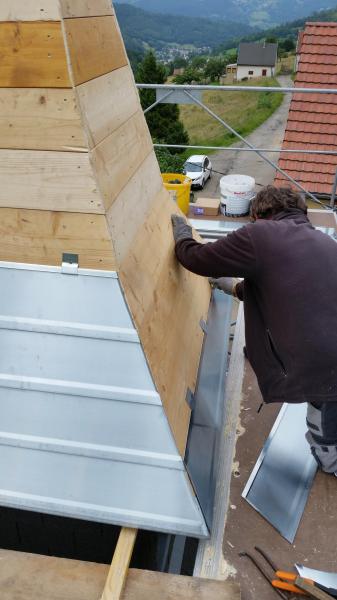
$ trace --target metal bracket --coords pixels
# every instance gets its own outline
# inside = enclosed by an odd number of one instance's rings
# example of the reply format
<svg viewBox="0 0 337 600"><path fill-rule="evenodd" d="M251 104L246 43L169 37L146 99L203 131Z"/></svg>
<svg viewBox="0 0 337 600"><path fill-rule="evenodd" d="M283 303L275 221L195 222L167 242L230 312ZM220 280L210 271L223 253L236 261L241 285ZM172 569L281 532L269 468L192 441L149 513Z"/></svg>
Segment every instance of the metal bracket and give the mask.
<svg viewBox="0 0 337 600"><path fill-rule="evenodd" d="M77 275L78 273L79 262L79 258L77 254L65 253L63 253L62 258L62 265L61 272L64 274Z"/></svg>
<svg viewBox="0 0 337 600"><path fill-rule="evenodd" d="M187 390L186 397L186 401L188 405L192 412L194 409L196 404L195 397L193 393L189 387Z"/></svg>
<svg viewBox="0 0 337 600"><path fill-rule="evenodd" d="M207 335L208 331L208 326L205 320L203 319L201 319L199 323L201 328L203 332Z"/></svg>

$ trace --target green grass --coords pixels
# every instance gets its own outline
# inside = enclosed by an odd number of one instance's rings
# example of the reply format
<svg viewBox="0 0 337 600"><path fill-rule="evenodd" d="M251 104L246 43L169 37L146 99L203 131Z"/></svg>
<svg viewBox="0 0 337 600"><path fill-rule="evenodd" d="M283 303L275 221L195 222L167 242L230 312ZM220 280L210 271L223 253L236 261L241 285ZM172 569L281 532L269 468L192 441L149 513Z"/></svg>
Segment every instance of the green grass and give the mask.
<svg viewBox="0 0 337 600"><path fill-rule="evenodd" d="M205 91L203 95L203 102L214 112L228 123L234 129L244 137L248 135L268 119L282 103L283 97L282 93L262 92L229 92ZM189 135L191 145L231 146L237 139L235 135L229 132L219 123L198 106L186 105L180 108L181 118ZM277 80L272 78L262 78L241 83L246 86L279 86ZM190 155L191 151L186 152ZM206 152L210 154L211 150Z"/></svg>

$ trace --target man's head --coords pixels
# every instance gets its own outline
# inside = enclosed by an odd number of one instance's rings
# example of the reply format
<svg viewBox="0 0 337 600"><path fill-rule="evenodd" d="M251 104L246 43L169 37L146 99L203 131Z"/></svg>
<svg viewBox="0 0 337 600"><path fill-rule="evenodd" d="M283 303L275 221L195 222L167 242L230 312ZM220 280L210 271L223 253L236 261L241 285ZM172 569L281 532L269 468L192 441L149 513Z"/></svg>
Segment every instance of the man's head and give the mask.
<svg viewBox="0 0 337 600"><path fill-rule="evenodd" d="M251 212L253 219L268 219L281 212L293 209L300 209L307 215L307 205L301 195L287 187L279 188L269 185L261 190L252 201Z"/></svg>

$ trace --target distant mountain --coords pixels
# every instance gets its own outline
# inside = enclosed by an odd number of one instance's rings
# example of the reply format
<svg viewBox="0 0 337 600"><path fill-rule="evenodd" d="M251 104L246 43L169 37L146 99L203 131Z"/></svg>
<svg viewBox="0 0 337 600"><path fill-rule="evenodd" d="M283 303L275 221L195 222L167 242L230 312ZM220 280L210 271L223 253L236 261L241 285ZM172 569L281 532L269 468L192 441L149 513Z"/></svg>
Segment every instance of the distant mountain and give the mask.
<svg viewBox="0 0 337 600"><path fill-rule="evenodd" d="M153 12L174 15L180 15L200 18L201 17L218 19L220 18L226 21L237 21L257 27L268 27L303 17L315 11L331 8L335 6L335 0L123 0L129 4Z"/></svg>
<svg viewBox="0 0 337 600"><path fill-rule="evenodd" d="M337 6L334 8L314 13L303 18L292 21L286 22L281 25L264 30L250 35L229 40L222 44L214 50L215 54L223 52L230 48L238 46L240 41L260 41L264 39L273 37L279 40L289 38L293 39L295 41L297 40L299 31L303 29L307 21L312 22L316 21L329 22L337 22Z"/></svg>
<svg viewBox="0 0 337 600"><path fill-rule="evenodd" d="M122 4L114 3L115 8L124 39L128 50L140 51L149 46L159 50L173 43L183 45L190 45L200 48L205 47L214 48L233 38L249 35L256 30L242 23L216 21L194 17L183 17L169 16L152 13L143 10L129 4Z"/></svg>

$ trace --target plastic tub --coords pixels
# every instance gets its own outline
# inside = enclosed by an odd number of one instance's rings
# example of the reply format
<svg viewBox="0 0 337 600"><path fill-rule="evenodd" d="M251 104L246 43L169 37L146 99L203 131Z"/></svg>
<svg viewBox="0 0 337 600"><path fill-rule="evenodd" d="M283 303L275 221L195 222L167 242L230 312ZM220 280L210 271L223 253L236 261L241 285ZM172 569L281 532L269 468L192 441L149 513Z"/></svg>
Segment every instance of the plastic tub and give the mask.
<svg viewBox="0 0 337 600"><path fill-rule="evenodd" d="M177 203L182 212L187 215L189 211L189 206L192 180L184 175L173 173L163 173L162 176L165 188L170 192L171 196Z"/></svg>
<svg viewBox="0 0 337 600"><path fill-rule="evenodd" d="M224 215L231 216L243 216L249 214L251 200L255 195L255 179L249 176L237 174L223 176L220 181L221 199L221 211Z"/></svg>

